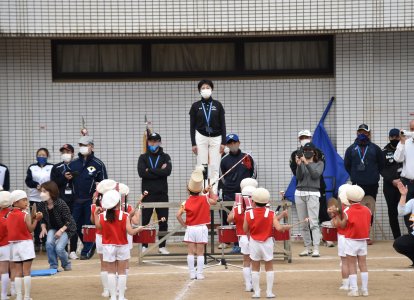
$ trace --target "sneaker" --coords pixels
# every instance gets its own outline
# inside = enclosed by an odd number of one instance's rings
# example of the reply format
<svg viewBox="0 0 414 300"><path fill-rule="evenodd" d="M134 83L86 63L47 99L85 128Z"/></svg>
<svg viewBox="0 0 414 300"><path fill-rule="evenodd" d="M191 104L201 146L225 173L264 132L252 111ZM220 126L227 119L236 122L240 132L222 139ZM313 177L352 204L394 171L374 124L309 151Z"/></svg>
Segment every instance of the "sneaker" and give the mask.
<svg viewBox="0 0 414 300"><path fill-rule="evenodd" d="M271 293L267 293L266 298L275 298L275 294Z"/></svg>
<svg viewBox="0 0 414 300"><path fill-rule="evenodd" d="M241 247L237 246L233 246L233 247L230 253L233 254L240 254L241 252Z"/></svg>
<svg viewBox="0 0 414 300"><path fill-rule="evenodd" d="M144 253L147 249L147 247L143 246L142 249L142 253Z"/></svg>
<svg viewBox="0 0 414 300"><path fill-rule="evenodd" d="M40 246L39 244L35 244L34 247L34 249L36 253L40 252L41 247Z"/></svg>
<svg viewBox="0 0 414 300"><path fill-rule="evenodd" d="M76 253L77 252L72 251L71 253L70 251L69 258L75 260L79 259L79 258Z"/></svg>
<svg viewBox="0 0 414 300"><path fill-rule="evenodd" d="M87 255L81 255L80 260L88 260L88 259Z"/></svg>
<svg viewBox="0 0 414 300"><path fill-rule="evenodd" d="M359 293L358 290L350 290L347 295L350 297L359 297Z"/></svg>
<svg viewBox="0 0 414 300"><path fill-rule="evenodd" d="M320 257L320 255L319 250L314 250L311 256L314 257Z"/></svg>
<svg viewBox="0 0 414 300"><path fill-rule="evenodd" d="M195 272L191 272L190 275L190 280L195 280L196 279L196 275Z"/></svg>
<svg viewBox="0 0 414 300"><path fill-rule="evenodd" d="M62 268L64 269L62 270L67 271L71 271L72 269L71 265L68 265Z"/></svg>
<svg viewBox="0 0 414 300"><path fill-rule="evenodd" d="M349 291L349 286L347 285L341 285L339 288L339 290L342 290Z"/></svg>
<svg viewBox="0 0 414 300"><path fill-rule="evenodd" d="M45 244L41 244L41 251L43 252L47 252Z"/></svg>
<svg viewBox="0 0 414 300"><path fill-rule="evenodd" d="M225 243L221 243L218 247L218 249L225 249L229 246Z"/></svg>
<svg viewBox="0 0 414 300"><path fill-rule="evenodd" d="M7 300L11 299L7 296L5 297L1 297L1 300Z"/></svg>
<svg viewBox="0 0 414 300"><path fill-rule="evenodd" d="M110 293L108 289L106 289L102 292L101 296L103 297L107 297L106 298L110 297Z"/></svg>
<svg viewBox="0 0 414 300"><path fill-rule="evenodd" d="M254 293L252 296L253 299L256 299L261 298L260 293Z"/></svg>
<svg viewBox="0 0 414 300"><path fill-rule="evenodd" d="M205 278L206 277L202 274L197 274L196 279L199 280L204 280Z"/></svg>
<svg viewBox="0 0 414 300"><path fill-rule="evenodd" d="M167 255L171 253L164 247L160 247L162 248L159 248L159 253L164 254L162 255Z"/></svg>
<svg viewBox="0 0 414 300"><path fill-rule="evenodd" d="M361 295L365 297L369 296L368 290L361 290Z"/></svg>
<svg viewBox="0 0 414 300"><path fill-rule="evenodd" d="M335 247L335 246L334 242L330 241L326 241L326 247Z"/></svg>
<svg viewBox="0 0 414 300"><path fill-rule="evenodd" d="M253 292L254 291L252 286L246 286L245 288L245 292Z"/></svg>
<svg viewBox="0 0 414 300"><path fill-rule="evenodd" d="M305 256L309 256L312 255L312 251L305 248L299 255L301 257Z"/></svg>

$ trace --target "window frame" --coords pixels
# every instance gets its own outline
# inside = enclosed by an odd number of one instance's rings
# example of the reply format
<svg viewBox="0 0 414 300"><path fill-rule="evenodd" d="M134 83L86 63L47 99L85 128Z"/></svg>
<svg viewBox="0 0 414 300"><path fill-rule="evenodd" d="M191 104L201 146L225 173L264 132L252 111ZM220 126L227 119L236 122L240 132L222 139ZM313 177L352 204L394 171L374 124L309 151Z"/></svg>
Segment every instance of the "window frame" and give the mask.
<svg viewBox="0 0 414 300"><path fill-rule="evenodd" d="M205 77L216 79L218 78L245 79L253 77L273 78L284 77L334 77L334 35L312 35L308 36L281 36L257 37L213 38L183 38L179 39L175 38L157 39L55 39L51 40L52 57L52 80L147 80L151 81L159 79L189 79ZM76 73L72 72L68 73L63 73L57 72L57 47L60 45L76 45L78 44L138 44L142 45L142 72L106 72L98 73L94 72L86 73ZM213 71L169 72L151 72L151 45L156 44L180 44L182 43L233 43L235 48L235 69L231 71ZM251 42L282 42L284 41L288 42L295 41L328 41L328 67L323 69L298 69L276 70L245 70L244 44Z"/></svg>

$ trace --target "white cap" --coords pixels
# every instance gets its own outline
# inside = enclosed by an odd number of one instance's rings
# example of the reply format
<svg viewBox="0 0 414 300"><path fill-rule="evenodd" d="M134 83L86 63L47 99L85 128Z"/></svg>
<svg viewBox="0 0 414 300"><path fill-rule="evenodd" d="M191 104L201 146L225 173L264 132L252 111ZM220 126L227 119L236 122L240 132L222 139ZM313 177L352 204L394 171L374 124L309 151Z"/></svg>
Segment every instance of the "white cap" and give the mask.
<svg viewBox="0 0 414 300"><path fill-rule="evenodd" d="M22 199L27 198L27 195L25 191L21 190L14 190L10 195L10 200L14 203Z"/></svg>
<svg viewBox="0 0 414 300"><path fill-rule="evenodd" d="M361 201L365 195L365 193L363 189L360 186L356 185L352 185L346 192L346 197L348 201L358 202L362 202Z"/></svg>
<svg viewBox="0 0 414 300"><path fill-rule="evenodd" d="M11 195L10 192L6 191L0 191L0 208L5 208L11 206L12 204L10 196Z"/></svg>
<svg viewBox="0 0 414 300"><path fill-rule="evenodd" d="M79 141L79 144L87 145L91 144L93 145L94 143L93 138L90 136L82 136Z"/></svg>
<svg viewBox="0 0 414 300"><path fill-rule="evenodd" d="M102 195L111 190L113 190L115 189L117 184L116 181L115 181L111 179L105 179L98 183L96 190L97 188L98 193L102 194Z"/></svg>
<svg viewBox="0 0 414 300"><path fill-rule="evenodd" d="M252 196L252 194L256 189L256 187L252 186L247 186L243 188L242 192L242 196Z"/></svg>
<svg viewBox="0 0 414 300"><path fill-rule="evenodd" d="M126 185L122 183L119 183L119 193L122 195L128 195L130 190L129 191L129 187Z"/></svg>
<svg viewBox="0 0 414 300"><path fill-rule="evenodd" d="M299 131L298 136L298 138L302 136L305 136L312 137L312 134L310 130L304 129L306 130L303 130Z"/></svg>
<svg viewBox="0 0 414 300"><path fill-rule="evenodd" d="M102 207L106 209L110 209L114 207L120 202L121 198L121 196L119 192L115 190L110 190L105 193L102 198Z"/></svg>
<svg viewBox="0 0 414 300"><path fill-rule="evenodd" d="M195 170L192 173L187 187L189 191L195 193L199 193L202 191L203 187L203 183L204 177L203 173L204 167L202 166L196 166Z"/></svg>
<svg viewBox="0 0 414 300"><path fill-rule="evenodd" d="M270 200L270 194L268 190L264 188L257 188L252 194L252 200L257 203L267 204Z"/></svg>
<svg viewBox="0 0 414 300"><path fill-rule="evenodd" d="M252 186L256 188L258 187L258 183L256 179L250 178L247 178L243 179L240 183L240 187L242 191L246 186Z"/></svg>

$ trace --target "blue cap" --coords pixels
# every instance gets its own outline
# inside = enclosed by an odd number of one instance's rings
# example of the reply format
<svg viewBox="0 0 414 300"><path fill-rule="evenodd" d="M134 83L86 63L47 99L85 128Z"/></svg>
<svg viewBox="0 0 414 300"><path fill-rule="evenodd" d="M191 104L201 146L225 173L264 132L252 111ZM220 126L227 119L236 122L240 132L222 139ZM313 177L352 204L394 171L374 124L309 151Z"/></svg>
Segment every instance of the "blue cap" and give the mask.
<svg viewBox="0 0 414 300"><path fill-rule="evenodd" d="M228 134L226 137L226 144L230 142L230 141L239 142L239 138L238 135L231 133L232 134Z"/></svg>
<svg viewBox="0 0 414 300"><path fill-rule="evenodd" d="M389 131L389 135L390 137L395 136L399 136L400 134L400 130L396 128L394 128Z"/></svg>

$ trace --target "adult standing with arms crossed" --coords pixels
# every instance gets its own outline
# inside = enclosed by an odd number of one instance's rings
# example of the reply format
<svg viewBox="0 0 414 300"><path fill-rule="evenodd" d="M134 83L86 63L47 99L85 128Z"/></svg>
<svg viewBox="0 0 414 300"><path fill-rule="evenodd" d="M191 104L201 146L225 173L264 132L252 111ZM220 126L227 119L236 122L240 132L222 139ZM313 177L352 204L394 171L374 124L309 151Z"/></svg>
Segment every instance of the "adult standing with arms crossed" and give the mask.
<svg viewBox="0 0 414 300"><path fill-rule="evenodd" d="M214 88L212 81L203 78L198 84L198 90L202 98L191 106L190 113L190 131L193 153L197 155L197 165L209 165L211 177L210 178L211 182L215 182L219 177L219 169L221 158L226 142L226 136L225 113L223 106L219 101L213 99L211 95ZM213 185L213 192L217 195L217 185Z"/></svg>
<svg viewBox="0 0 414 300"><path fill-rule="evenodd" d="M161 136L157 133L153 132L147 136L148 144L146 153L140 155L138 162L138 173L142 180L142 193L147 190L148 194L145 198L144 202L169 202L167 177L170 176L172 169L172 165L170 156L164 152L161 146ZM153 212L153 208L145 208L145 203L142 212L142 224L146 225L150 222ZM169 208L156 208L155 210L159 220L164 217L168 221L169 212ZM164 240L159 246L159 252L162 254L169 254L169 252L166 248L166 243ZM159 222L159 231L168 231L168 222ZM142 249L144 252L147 248L148 244L143 244Z"/></svg>

